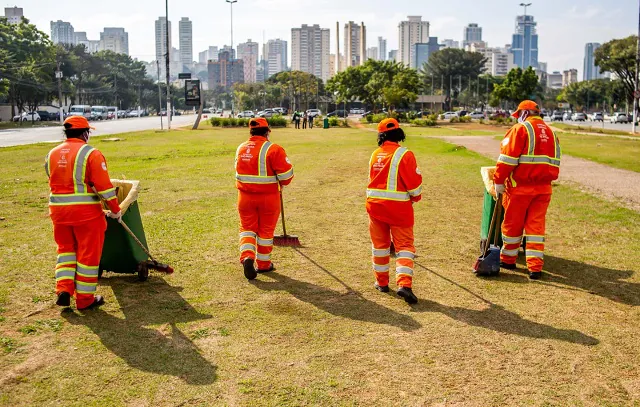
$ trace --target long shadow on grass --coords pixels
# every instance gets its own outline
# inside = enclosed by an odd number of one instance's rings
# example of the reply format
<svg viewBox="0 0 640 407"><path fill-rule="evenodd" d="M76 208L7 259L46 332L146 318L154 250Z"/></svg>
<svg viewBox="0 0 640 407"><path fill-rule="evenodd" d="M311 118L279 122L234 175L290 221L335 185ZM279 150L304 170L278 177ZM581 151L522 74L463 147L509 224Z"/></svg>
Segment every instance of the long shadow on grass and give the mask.
<svg viewBox="0 0 640 407"><path fill-rule="evenodd" d="M110 278L101 280L101 285L110 285L126 318L116 317L100 309L88 311L82 315L66 311L63 315L71 324L86 325L99 337L103 345L133 368L148 372L175 376L192 385L204 385L213 383L216 379L216 367L203 357L194 343L180 331L175 324L211 318L211 315L201 314L180 296L181 287L171 287L164 279L152 277L144 284L134 284L130 278ZM166 324L163 331L145 327L145 325Z"/></svg>
<svg viewBox="0 0 640 407"><path fill-rule="evenodd" d="M545 273L540 283L545 284L559 284L574 287L611 300L617 302L629 305L636 306L640 306L640 284L624 281L623 280L631 278L635 272L631 270L618 270L605 268L547 255L545 255L545 269L553 274Z"/></svg>
<svg viewBox="0 0 640 407"><path fill-rule="evenodd" d="M519 315L489 301L465 287L431 269L416 262L417 267L421 268L447 281L480 300L486 304L487 308L480 310L475 310L459 307L447 306L433 301L421 299L419 303L413 307L413 311L424 312L436 312L441 313L451 318L473 326L477 326L499 332L533 338L542 339L552 339L590 346L597 345L599 340L575 330L561 329L524 319Z"/></svg>
<svg viewBox="0 0 640 407"><path fill-rule="evenodd" d="M275 272L265 274L275 280L274 282L266 282L258 280L251 281L255 286L263 290L283 290L288 292L296 298L308 303L333 315L354 320L390 325L398 327L405 331L411 331L419 329L421 325L410 316L402 314L364 298L361 294L352 289L341 280L297 249L295 250L310 261L316 266L335 279L348 289L348 293L343 293L313 284L297 280Z"/></svg>

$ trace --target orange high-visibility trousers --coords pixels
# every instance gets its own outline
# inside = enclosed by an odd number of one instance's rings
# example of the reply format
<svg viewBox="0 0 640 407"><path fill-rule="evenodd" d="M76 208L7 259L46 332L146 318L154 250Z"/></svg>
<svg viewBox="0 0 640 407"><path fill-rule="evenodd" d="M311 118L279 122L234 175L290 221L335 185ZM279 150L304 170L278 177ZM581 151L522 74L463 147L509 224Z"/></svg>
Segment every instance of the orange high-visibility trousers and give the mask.
<svg viewBox="0 0 640 407"><path fill-rule="evenodd" d="M77 309L84 309L93 303L98 281L98 274L107 223L103 215L92 220L76 225L53 224L54 238L58 246L58 254L55 274L56 280L56 295L66 291L73 296L75 293Z"/></svg>
<svg viewBox="0 0 640 407"><path fill-rule="evenodd" d="M527 195L520 195L504 194L503 199L503 205L505 209L504 221L502 227L503 247L501 253L501 261L508 264L515 264L523 236L526 236L526 258L528 270L534 272L542 271L544 263L545 223L547 210L551 200L551 194Z"/></svg>
<svg viewBox="0 0 640 407"><path fill-rule="evenodd" d="M273 248L273 239L274 233L280 214L280 197L279 193L248 193L239 191L238 200L238 209L240 217L240 263L249 258L257 260L257 266L259 270L268 270L271 266L271 255Z"/></svg>
<svg viewBox="0 0 640 407"><path fill-rule="evenodd" d="M414 271L414 264L415 252L413 227L402 227L391 225L376 219L370 216L370 221L369 226L372 243L372 259L374 275L379 286L389 286L390 254L390 246L392 238L396 251L396 282L398 287L404 287L411 288Z"/></svg>

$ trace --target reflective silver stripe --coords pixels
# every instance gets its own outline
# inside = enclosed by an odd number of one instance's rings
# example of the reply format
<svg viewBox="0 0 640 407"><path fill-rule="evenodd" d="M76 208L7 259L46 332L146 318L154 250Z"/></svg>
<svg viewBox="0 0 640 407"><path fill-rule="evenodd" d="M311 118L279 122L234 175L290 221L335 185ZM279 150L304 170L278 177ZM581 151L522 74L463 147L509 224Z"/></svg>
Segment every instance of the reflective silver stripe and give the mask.
<svg viewBox="0 0 640 407"><path fill-rule="evenodd" d="M380 265L374 264L373 267L374 271L379 272L388 272L390 267L387 263L387 265Z"/></svg>
<svg viewBox="0 0 640 407"><path fill-rule="evenodd" d="M75 284L76 288L76 292L84 294L91 294L96 292L97 284L98 283L87 283L79 281L76 280Z"/></svg>
<svg viewBox="0 0 640 407"><path fill-rule="evenodd" d="M389 169L389 173L387 185L387 191L397 191L397 186L398 170L399 164L404 154L409 150L403 147L400 147L395 151L391 161L391 164Z"/></svg>
<svg viewBox="0 0 640 407"><path fill-rule="evenodd" d="M531 123L529 122L525 122L524 125L527 131L528 135L529 142L528 145L528 154L530 155L534 155L535 151L535 131Z"/></svg>
<svg viewBox="0 0 640 407"><path fill-rule="evenodd" d="M74 263L78 260L76 260L76 255L74 254L72 255L59 255L57 258L57 262L58 264L63 263Z"/></svg>
<svg viewBox="0 0 640 407"><path fill-rule="evenodd" d="M422 192L422 186L419 187L413 190L408 191L409 195L415 197L415 196L419 196Z"/></svg>
<svg viewBox="0 0 640 407"><path fill-rule="evenodd" d="M372 251L373 256L380 257L390 256L390 248L384 249L377 249L373 248Z"/></svg>
<svg viewBox="0 0 640 407"><path fill-rule="evenodd" d="M277 177L280 181L285 180L287 180L293 177L294 173L293 170L293 166L291 169L281 174L278 174Z"/></svg>
<svg viewBox="0 0 640 407"><path fill-rule="evenodd" d="M529 236L527 235L526 237L527 243L544 243L545 241L545 237L543 236Z"/></svg>
<svg viewBox="0 0 640 407"><path fill-rule="evenodd" d="M267 184L276 183L278 182L276 177L274 176L266 176L264 177L248 175L241 175L236 173L236 179L241 182L247 183L262 184Z"/></svg>
<svg viewBox="0 0 640 407"><path fill-rule="evenodd" d="M381 190L367 189L367 198L376 198L392 200L406 201L410 200L410 196L408 192L397 192L387 191Z"/></svg>
<svg viewBox="0 0 640 407"><path fill-rule="evenodd" d="M80 204L95 203L99 203L99 198L95 195L62 196L58 195L51 194L49 199L49 203L54 205L57 204Z"/></svg>
<svg viewBox="0 0 640 407"><path fill-rule="evenodd" d="M240 238L247 237L252 237L254 238L258 235L254 232L248 231L244 231L239 234Z"/></svg>
<svg viewBox="0 0 640 407"><path fill-rule="evenodd" d="M414 272L414 271L412 268L404 266L398 266L400 267L396 267L396 274L402 274L409 275L413 276Z"/></svg>
<svg viewBox="0 0 640 407"><path fill-rule="evenodd" d="M509 165L514 165L512 166L518 165L518 159L502 154L501 154L498 159L498 161Z"/></svg>
<svg viewBox="0 0 640 407"><path fill-rule="evenodd" d="M88 157L90 153L95 149L85 143L79 150L77 154L74 166L74 175L76 186L75 193L83 193L87 192L85 189L84 176L86 172L86 166L88 161Z"/></svg>
<svg viewBox="0 0 640 407"><path fill-rule="evenodd" d="M49 156L50 154L48 153L45 158L45 162L44 166L47 177L50 177L49 164Z"/></svg>
<svg viewBox="0 0 640 407"><path fill-rule="evenodd" d="M519 251L519 248L510 250L502 249L500 253L506 256L517 256Z"/></svg>
<svg viewBox="0 0 640 407"><path fill-rule="evenodd" d="M561 165L560 164L560 160L558 159L552 158L545 156L524 156L524 155L519 158L519 162L521 163L542 164L549 164L557 166Z"/></svg>
<svg viewBox="0 0 640 407"><path fill-rule="evenodd" d="M256 256L257 260L262 261L269 261L271 257L271 255L269 254L261 254L259 252Z"/></svg>
<svg viewBox="0 0 640 407"><path fill-rule="evenodd" d="M413 260L415 258L415 254L411 252L407 251L398 251L397 254L396 258L399 259L404 258Z"/></svg>
<svg viewBox="0 0 640 407"><path fill-rule="evenodd" d="M273 239L263 239L259 237L258 236L257 241L258 245L263 246L269 246L273 245Z"/></svg>
<svg viewBox="0 0 640 407"><path fill-rule="evenodd" d="M543 251L535 250L526 250L526 257L529 258L544 258L544 253Z"/></svg>
<svg viewBox="0 0 640 407"><path fill-rule="evenodd" d="M502 239L504 243L509 244L519 244L522 240L522 236L518 237L510 237L503 235L502 234Z"/></svg>
<svg viewBox="0 0 640 407"><path fill-rule="evenodd" d="M75 277L75 271L71 270L62 270L60 271L56 271L55 276L56 280L65 279L74 279Z"/></svg>
<svg viewBox="0 0 640 407"><path fill-rule="evenodd" d="M240 246L240 250L241 252L248 251L256 252L256 246L252 244L244 244Z"/></svg>
<svg viewBox="0 0 640 407"><path fill-rule="evenodd" d="M116 192L114 187L113 189L102 192L99 192L99 194L104 198L102 199L108 200L112 198L116 197Z"/></svg>
<svg viewBox="0 0 640 407"><path fill-rule="evenodd" d="M84 277L91 278L97 278L98 276L98 268L86 268L79 265L77 267L77 274L78 274Z"/></svg>
<svg viewBox="0 0 640 407"><path fill-rule="evenodd" d="M260 176L264 177L268 175L267 171L267 167L266 158L268 150L271 147L272 143L268 141L262 145L260 152L259 159L259 176Z"/></svg>

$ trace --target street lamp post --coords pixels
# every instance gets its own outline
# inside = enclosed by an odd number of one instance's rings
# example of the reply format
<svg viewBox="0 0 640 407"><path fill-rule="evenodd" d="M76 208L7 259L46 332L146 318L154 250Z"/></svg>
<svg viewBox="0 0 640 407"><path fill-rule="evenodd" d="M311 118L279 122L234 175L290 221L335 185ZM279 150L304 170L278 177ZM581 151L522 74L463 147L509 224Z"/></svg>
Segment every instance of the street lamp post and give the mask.
<svg viewBox="0 0 640 407"><path fill-rule="evenodd" d="M166 70L167 104L167 126L168 130L171 130L171 116L172 112L171 107L170 76L170 34L169 30L168 7L168 0L165 0L166 10L165 33L166 49L165 62L166 66Z"/></svg>
<svg viewBox="0 0 640 407"><path fill-rule="evenodd" d="M636 59L634 79L634 90L633 101L634 99L633 108L633 118L632 131L635 135L638 118L638 95L640 87L639 81L640 59L640 12L639 14L639 20L638 35Z"/></svg>
<svg viewBox="0 0 640 407"><path fill-rule="evenodd" d="M238 0L226 0L226 2L230 4L230 21L231 43L231 49L230 53L231 65L231 76L230 74L231 81L230 85L233 86L233 63L234 59L233 48L233 6L234 3L237 3ZM233 95L231 101L231 107L232 115L233 117L234 109L234 100Z"/></svg>
<svg viewBox="0 0 640 407"><path fill-rule="evenodd" d="M527 7L531 6L533 4L531 3L520 3L520 6L524 7L524 15L526 18L527 14ZM526 25L526 20L525 23Z"/></svg>

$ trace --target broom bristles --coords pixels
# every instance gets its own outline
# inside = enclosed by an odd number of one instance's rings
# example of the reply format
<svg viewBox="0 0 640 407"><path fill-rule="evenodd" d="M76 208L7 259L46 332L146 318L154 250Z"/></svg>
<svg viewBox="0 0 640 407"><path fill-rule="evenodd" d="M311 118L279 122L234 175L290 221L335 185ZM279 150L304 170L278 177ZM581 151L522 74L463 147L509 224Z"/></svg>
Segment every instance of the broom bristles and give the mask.
<svg viewBox="0 0 640 407"><path fill-rule="evenodd" d="M274 236L274 246L289 247L300 247L302 246L300 242L298 237L293 235L281 235L277 236Z"/></svg>

